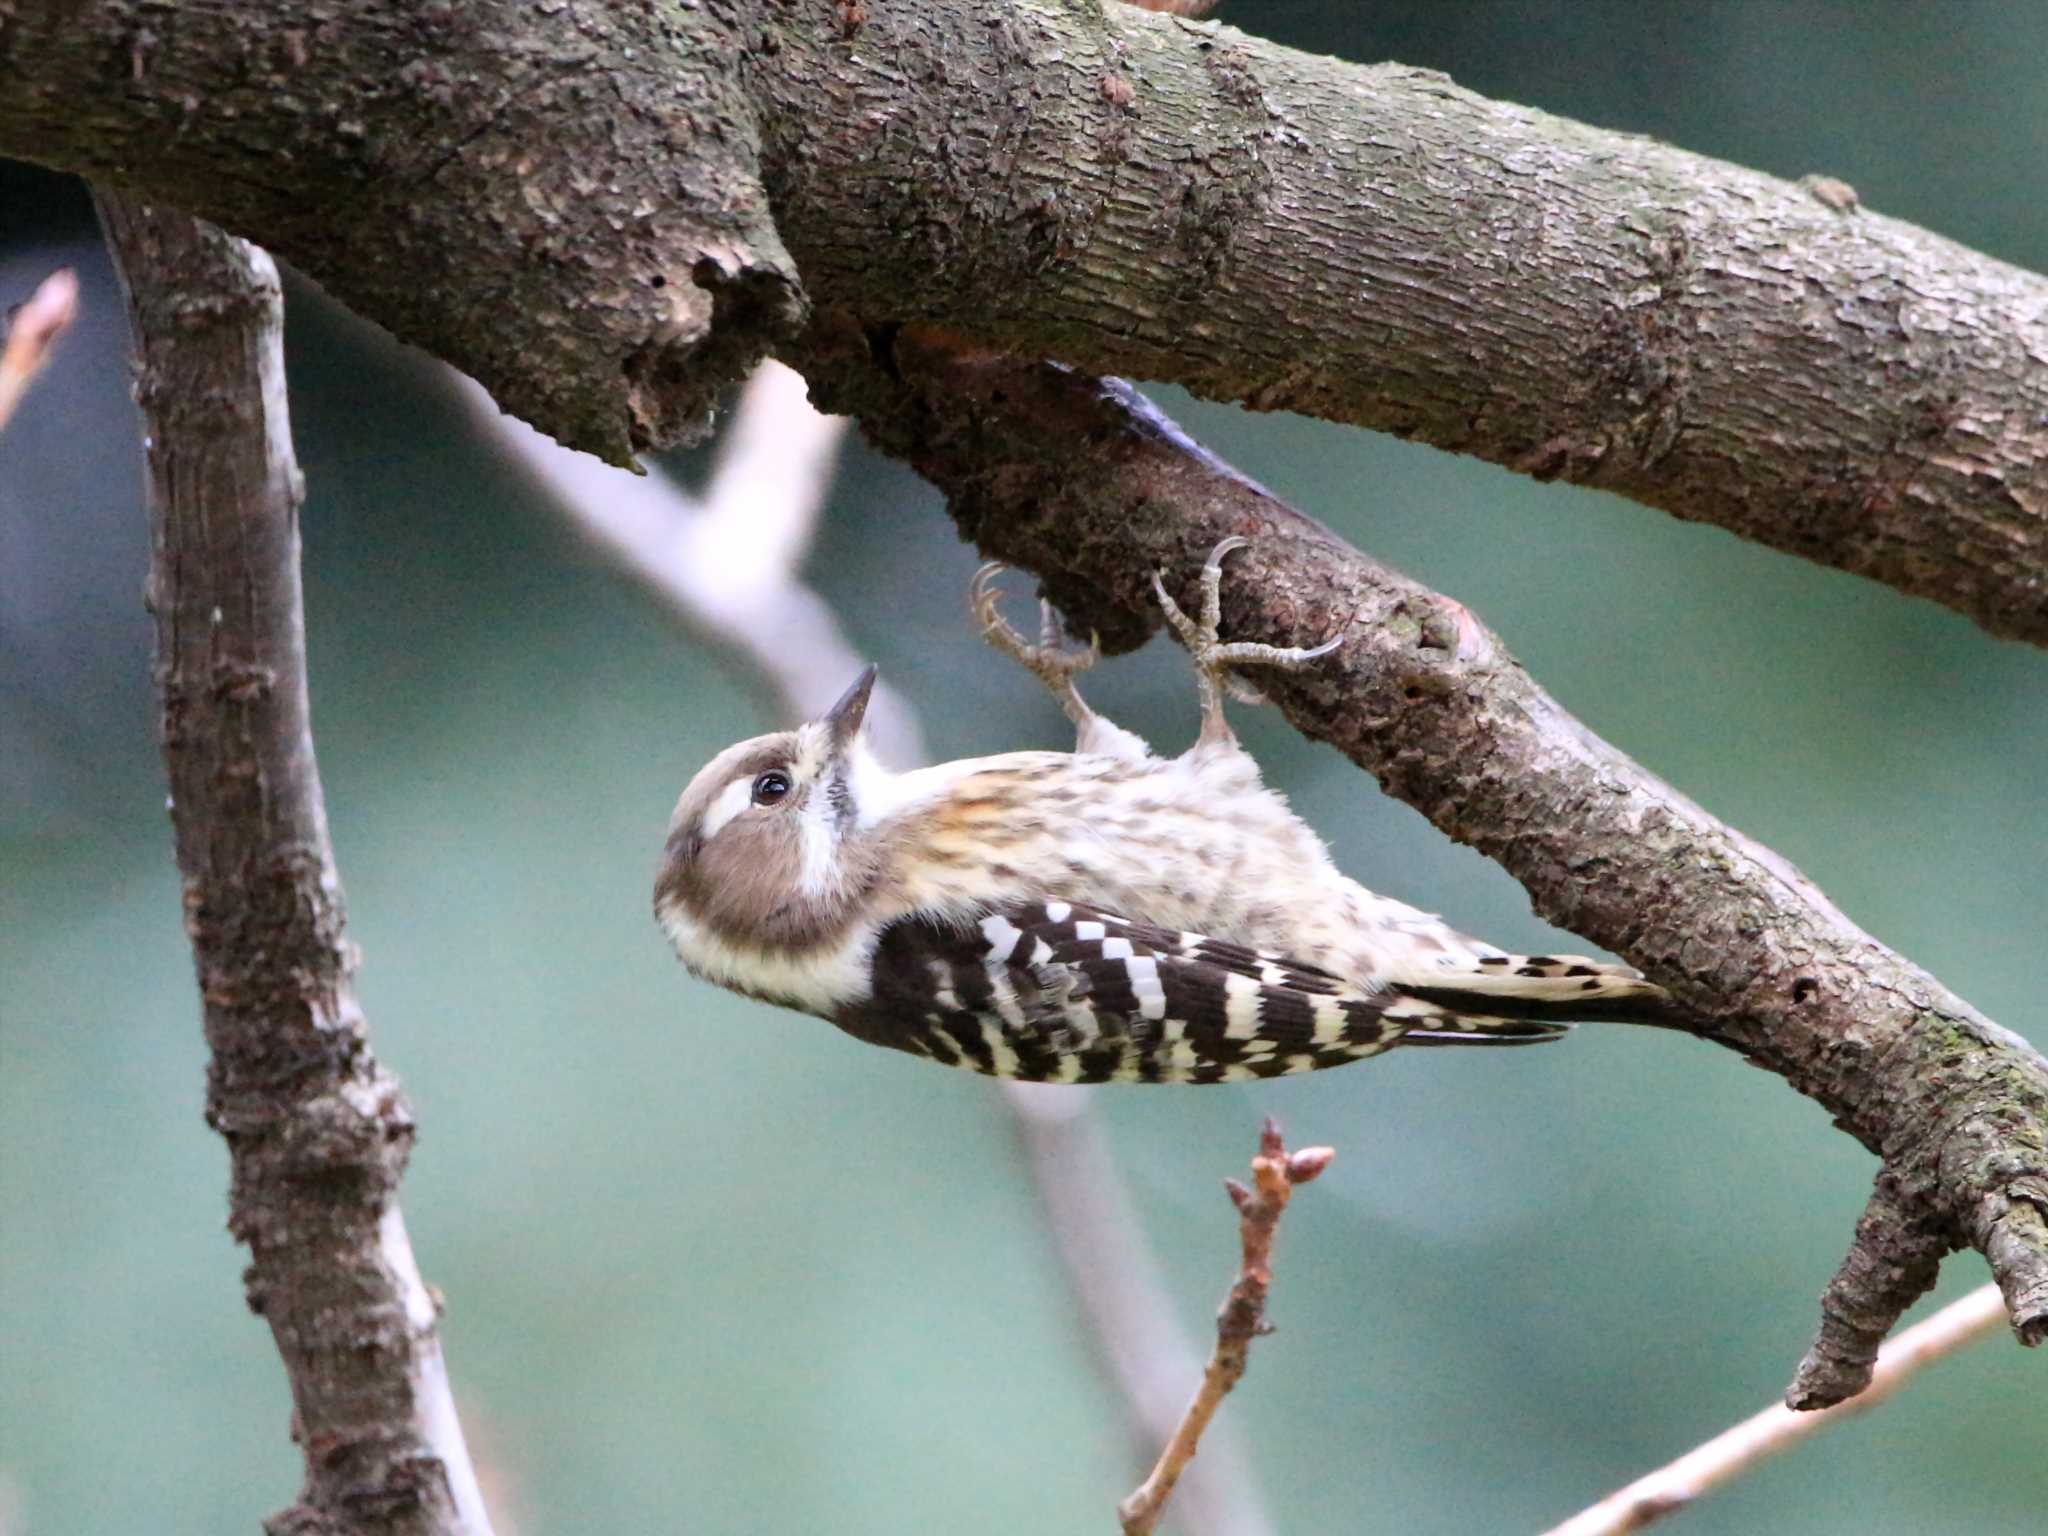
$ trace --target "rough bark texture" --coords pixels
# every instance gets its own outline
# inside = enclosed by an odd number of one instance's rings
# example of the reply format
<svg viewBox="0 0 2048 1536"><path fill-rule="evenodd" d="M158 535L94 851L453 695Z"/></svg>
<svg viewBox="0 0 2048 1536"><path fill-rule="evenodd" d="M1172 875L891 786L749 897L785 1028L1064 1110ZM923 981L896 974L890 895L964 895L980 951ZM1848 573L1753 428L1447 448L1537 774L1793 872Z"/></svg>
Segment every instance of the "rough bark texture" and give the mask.
<svg viewBox="0 0 2048 1536"><path fill-rule="evenodd" d="M1054 356L1091 372L1174 380L1202 395L1355 422L1549 477L1579 480L1948 602L2000 633L2048 641L2048 282L1859 207L1840 182L1793 183L1477 96L1430 72L1309 57L1220 28L1075 0L980 6L880 6L850 45L824 38L819 3L796 8L756 71L775 212L814 299L874 321L938 321L1016 355Z"/></svg>
<svg viewBox="0 0 2048 1536"><path fill-rule="evenodd" d="M1857 206L1852 190L1821 178L1798 184L1475 96L1428 72L1315 59L1217 26L1090 0L701 0L438 3L335 0L290 24L231 0L0 0L0 150L142 187L271 244L364 313L478 376L504 405L560 438L611 456L677 435L740 364L785 340L808 297L877 325L941 321L1001 350L1373 426L1541 475L1577 479L1947 603L1999 634L2048 641L2048 282Z"/></svg>
<svg viewBox="0 0 2048 1536"><path fill-rule="evenodd" d="M2024 1343L2048 1338L2048 1070L2036 1051L1849 922L1804 876L1599 740L1538 687L1466 609L1372 561L1200 449L1126 385L961 349L956 337L908 329L883 339L829 321L815 328L802 361L826 408L858 414L871 438L945 489L962 534L988 554L1037 573L1078 633L1097 630L1110 650L1137 644L1159 620L1148 583L1157 568L1185 603L1206 552L1228 534L1251 538L1224 587L1226 635L1285 645L1316 642L1349 620L1347 644L1317 668L1256 678L1296 726L1340 749L1447 833L1495 858L1528 888L1539 915L1626 956L1697 1012L1702 1033L1786 1077L1882 1159L1881 1189L1826 1300L1826 1323L1792 1396L1796 1406L1822 1406L1861 1389L1879 1338L1930 1281L1940 1253L1971 1245L1988 1258Z"/></svg>
<svg viewBox="0 0 2048 1536"><path fill-rule="evenodd" d="M740 44L727 7L502 0L342 0L279 12L238 0L0 1L0 151L83 172L106 186L136 189L263 242L372 320L486 381L502 405L575 445L622 463L639 447L675 441L703 423L716 396L802 318L794 270L768 217L754 164L754 123L730 67Z"/></svg>
<svg viewBox="0 0 2048 1536"><path fill-rule="evenodd" d="M229 1143L232 1171L229 1230L250 1249L247 1304L269 1322L293 1388L293 1434L306 1453L306 1481L299 1503L267 1522L276 1536L489 1536L457 1422L436 1333L436 1308L417 1272L395 1197L415 1128L398 1083L371 1055L350 978L353 967L309 727L298 564L301 479L292 454L284 394L280 288L264 253L184 216L108 195L100 206L130 298L140 360L137 393L146 420L153 543L147 601L155 623L155 675L176 845L210 1051L206 1119Z"/></svg>

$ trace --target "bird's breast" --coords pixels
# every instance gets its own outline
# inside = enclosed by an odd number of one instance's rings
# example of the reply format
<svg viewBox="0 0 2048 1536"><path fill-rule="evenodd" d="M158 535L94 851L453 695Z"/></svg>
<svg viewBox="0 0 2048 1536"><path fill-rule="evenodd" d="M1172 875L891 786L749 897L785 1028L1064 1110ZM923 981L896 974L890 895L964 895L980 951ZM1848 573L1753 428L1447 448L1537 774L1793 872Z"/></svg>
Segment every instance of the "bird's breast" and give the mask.
<svg viewBox="0 0 2048 1536"><path fill-rule="evenodd" d="M1299 915L1289 897L1336 875L1323 844L1278 795L1259 784L1249 758L1237 754L1220 762L1127 760L1049 754L1014 771L990 770L962 780L921 825L899 866L908 876L902 905L928 910L968 908L982 892L1064 900L1113 909L1130 918L1286 952Z"/></svg>

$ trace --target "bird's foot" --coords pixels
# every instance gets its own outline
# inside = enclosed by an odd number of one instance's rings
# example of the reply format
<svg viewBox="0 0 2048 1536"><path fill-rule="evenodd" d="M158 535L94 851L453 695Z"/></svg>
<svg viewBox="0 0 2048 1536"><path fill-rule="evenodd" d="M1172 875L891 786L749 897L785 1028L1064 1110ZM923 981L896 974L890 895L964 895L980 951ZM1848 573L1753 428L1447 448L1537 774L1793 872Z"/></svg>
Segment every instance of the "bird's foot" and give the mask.
<svg viewBox="0 0 2048 1536"><path fill-rule="evenodd" d="M1069 719L1084 730L1098 717L1081 697L1074 682L1075 675L1094 666L1101 656L1099 637L1093 637L1085 650L1063 644L1059 617L1051 602L1041 599L1041 632L1039 642L1028 641L998 611L1002 594L997 581L1008 567L999 562L989 562L978 570L970 586L970 608L986 639L994 648L1026 667L1054 696Z"/></svg>
<svg viewBox="0 0 2048 1536"><path fill-rule="evenodd" d="M1222 642L1219 636L1222 565L1226 556L1250 542L1241 536L1229 536L1214 546L1200 574L1201 603L1199 617L1190 617L1168 593L1160 573L1153 573L1153 584L1162 611L1190 653L1196 667L1203 714L1202 742L1234 740L1222 708L1226 691L1249 702L1263 702L1262 697L1231 675L1233 667L1250 664L1293 670L1332 652L1342 641L1342 631L1314 647L1285 647L1256 642Z"/></svg>

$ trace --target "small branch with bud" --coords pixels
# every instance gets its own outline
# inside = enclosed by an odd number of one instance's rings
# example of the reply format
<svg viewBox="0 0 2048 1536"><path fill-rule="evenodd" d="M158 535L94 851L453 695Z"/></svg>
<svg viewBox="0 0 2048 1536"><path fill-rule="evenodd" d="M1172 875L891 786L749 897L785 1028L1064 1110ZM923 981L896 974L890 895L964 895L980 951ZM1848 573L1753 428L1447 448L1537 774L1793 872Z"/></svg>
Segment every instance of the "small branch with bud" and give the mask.
<svg viewBox="0 0 2048 1536"><path fill-rule="evenodd" d="M1145 1536L1155 1528L1181 1474L1196 1453L1201 1436L1223 1400L1246 1371L1252 1339L1272 1330L1263 1317L1271 1280L1271 1249L1277 1226L1296 1186L1313 1180L1327 1168L1335 1155L1333 1148L1318 1146L1287 1153L1279 1124L1269 1117L1262 1127L1259 1152L1252 1160L1252 1185L1228 1178L1224 1185L1240 1215L1242 1257L1238 1275L1217 1317L1217 1342L1197 1392L1145 1482L1118 1506L1124 1536Z"/></svg>

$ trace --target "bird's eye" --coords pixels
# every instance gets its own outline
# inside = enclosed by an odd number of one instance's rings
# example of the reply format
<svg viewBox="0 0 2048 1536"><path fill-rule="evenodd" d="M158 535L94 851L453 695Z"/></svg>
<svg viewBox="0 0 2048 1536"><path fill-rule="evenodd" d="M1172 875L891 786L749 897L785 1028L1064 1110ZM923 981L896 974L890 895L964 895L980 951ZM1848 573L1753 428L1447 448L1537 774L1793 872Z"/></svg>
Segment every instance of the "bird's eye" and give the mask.
<svg viewBox="0 0 2048 1536"><path fill-rule="evenodd" d="M769 805L777 803L789 793L791 786L788 776L781 771L771 770L759 775L753 782L751 794L752 802L757 805Z"/></svg>

